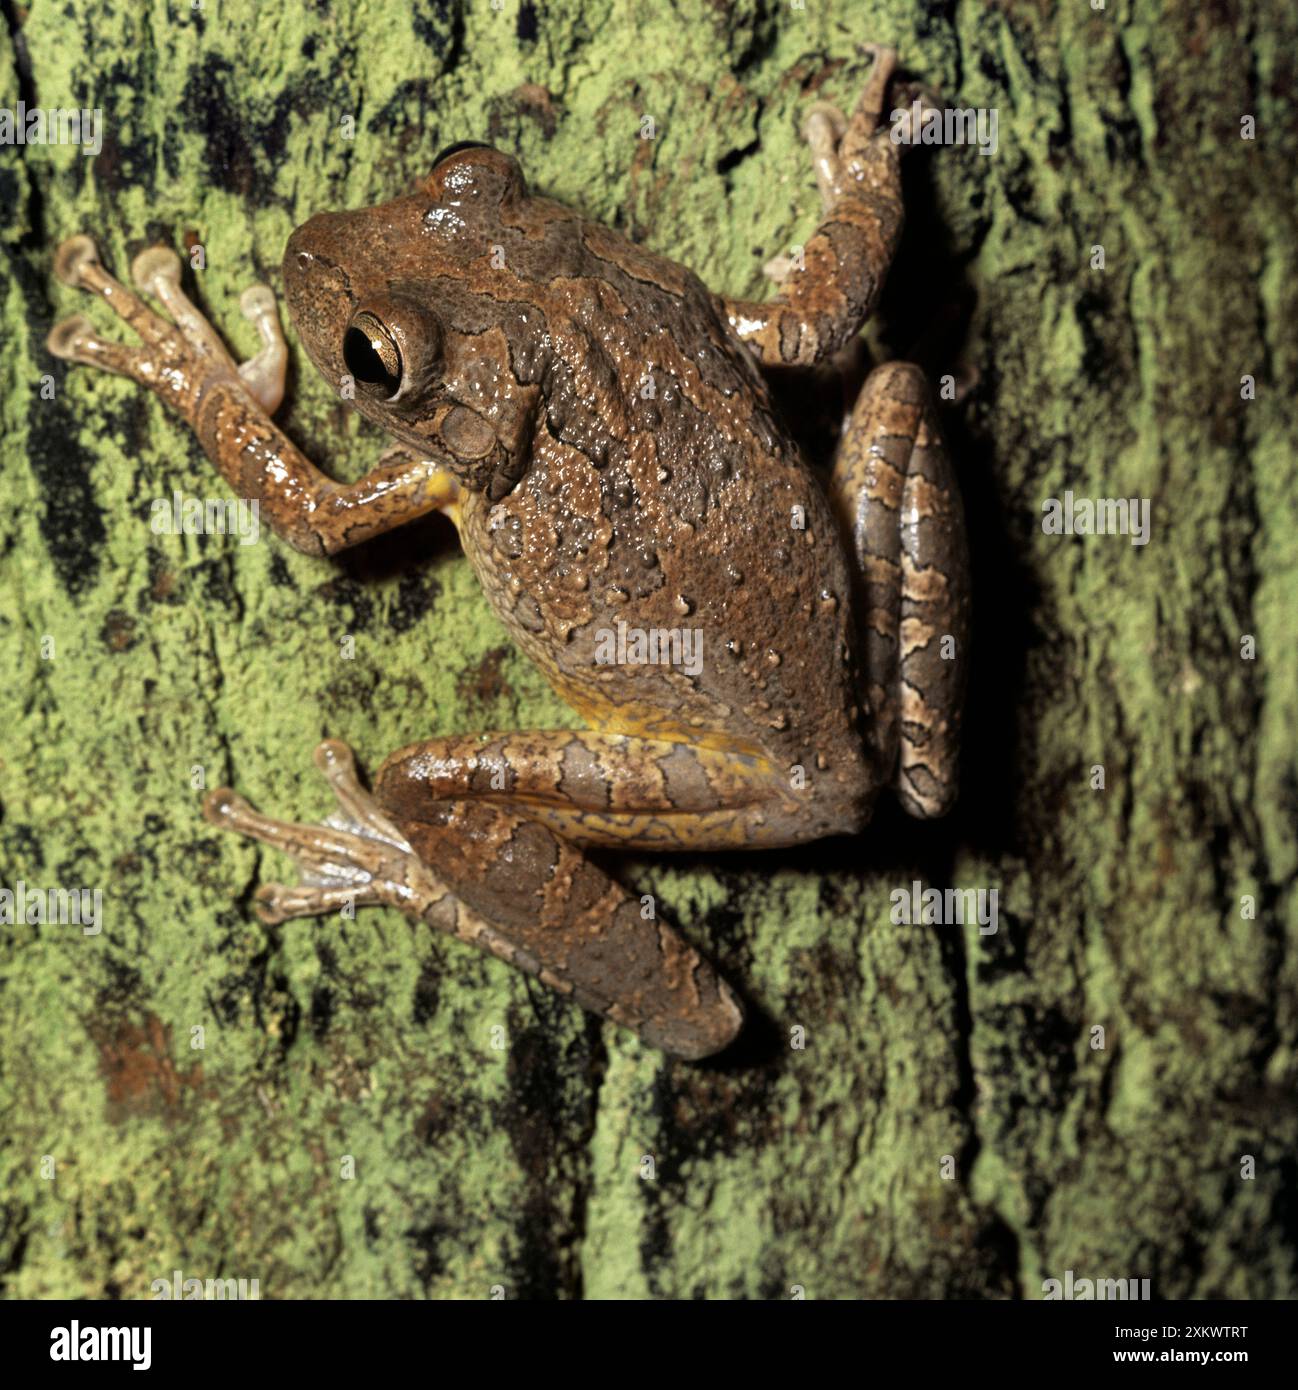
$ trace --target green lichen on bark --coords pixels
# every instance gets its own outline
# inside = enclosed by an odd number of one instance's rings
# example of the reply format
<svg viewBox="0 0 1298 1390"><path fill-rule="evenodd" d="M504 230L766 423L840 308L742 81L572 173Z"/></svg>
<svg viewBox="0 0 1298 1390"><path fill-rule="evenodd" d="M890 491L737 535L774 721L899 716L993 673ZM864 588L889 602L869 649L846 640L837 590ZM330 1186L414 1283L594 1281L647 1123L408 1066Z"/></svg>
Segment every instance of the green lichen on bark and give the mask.
<svg viewBox="0 0 1298 1390"><path fill-rule="evenodd" d="M0 550L0 883L101 887L105 929L4 925L0 1273L7 1296L141 1296L170 1273L258 1278L263 1296L743 1296L1037 1296L1047 1276L1149 1277L1160 1296L1295 1296L1295 717L1298 713L1298 503L1292 469L1298 268L1292 197L1298 20L1279 3L1026 5L599 3L406 7L351 0L327 6L104 4L92 23L55 4L4 8L0 106L101 106L105 147L0 149L3 322ZM254 346L233 308L244 284L277 275L286 234L313 209L373 203L407 186L446 142L484 137L516 151L533 185L693 266L716 288L760 293L762 262L811 231L817 202L798 118L814 98L850 103L868 71L865 39L894 43L910 71L965 105L999 110L998 151L930 150L909 160L910 227L874 340L941 373L975 367L978 390L950 422L970 514L978 616L964 799L950 822L914 826L886 807L866 838L785 853L621 864L745 992L755 1019L737 1057L709 1067L674 1064L572 1009L502 965L384 914L265 930L249 911L251 889L288 868L202 823L192 768L286 817L328 808L308 755L324 733L348 739L368 766L422 734L571 723L571 716L507 644L441 523L338 563L306 559L280 544L152 534L152 498L217 495L211 469L186 432L131 384L52 363L42 344L52 319L84 308L49 272L57 240L86 229L118 271L150 240L205 248L194 292L244 352ZM287 427L327 467L358 477L383 441L335 402L296 348ZM1153 499L1151 543L1043 535L1040 502L1064 492ZM893 926L889 892L914 880L1000 891L999 932Z"/></svg>

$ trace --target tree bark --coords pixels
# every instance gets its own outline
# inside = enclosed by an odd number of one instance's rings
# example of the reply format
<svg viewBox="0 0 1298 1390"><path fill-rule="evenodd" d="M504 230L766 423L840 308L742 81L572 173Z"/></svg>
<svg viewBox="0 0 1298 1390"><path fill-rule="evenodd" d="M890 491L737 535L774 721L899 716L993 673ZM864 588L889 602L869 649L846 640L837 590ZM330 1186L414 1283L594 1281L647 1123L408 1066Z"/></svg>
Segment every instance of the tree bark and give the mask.
<svg viewBox="0 0 1298 1390"><path fill-rule="evenodd" d="M43 0L2 6L0 107L102 107L103 145L0 148L1 363L0 629L10 678L0 684L0 885L101 889L103 927L4 926L0 1277L9 1296L148 1296L154 1279L253 1277L270 1297L790 1297L1040 1297L1049 1278L1148 1278L1158 1298L1298 1295L1295 1069L1298 492L1293 485L1298 15L1283 3L917 4L909 0L730 7L612 3L403 6L105 5L93 26ZM118 273L152 240L203 251L188 283L243 354L254 346L234 309L246 283L277 279L284 239L312 210L368 204L401 192L450 141L484 138L518 153L532 185L694 267L715 289L762 294L761 264L807 236L819 211L799 118L814 99L852 103L870 67L863 40L894 44L906 70L959 106L997 112L997 146L920 149L907 158L908 229L870 345L975 385L948 418L968 510L975 585L975 643L962 798L950 820L919 825L884 805L866 836L782 853L617 860L742 991L753 1018L736 1054L710 1066L672 1063L491 960L378 911L267 930L251 914L250 891L289 867L207 827L196 786L230 782L271 814L312 819L329 807L309 754L324 734L345 738L371 770L392 748L436 733L574 722L500 630L440 520L332 563L228 537L156 535L151 500L225 495L186 431L132 384L54 362L43 349L51 321L88 308L50 274L57 241L86 230ZM324 467L359 477L384 441L332 398L296 342L286 427ZM893 894L916 883L998 893L998 930L894 923ZM1064 496L1148 500L1149 537L1047 533L1042 505ZM821 462L830 448L805 379L784 393Z"/></svg>

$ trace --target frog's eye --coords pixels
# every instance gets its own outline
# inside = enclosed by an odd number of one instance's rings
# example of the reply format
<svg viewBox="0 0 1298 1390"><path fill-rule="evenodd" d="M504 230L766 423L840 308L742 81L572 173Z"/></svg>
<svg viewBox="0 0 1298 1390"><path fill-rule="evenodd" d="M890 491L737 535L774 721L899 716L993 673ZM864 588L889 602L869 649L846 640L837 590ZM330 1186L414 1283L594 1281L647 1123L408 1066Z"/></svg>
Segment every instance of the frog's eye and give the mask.
<svg viewBox="0 0 1298 1390"><path fill-rule="evenodd" d="M389 400L397 395L402 381L402 354L394 337L373 313L362 311L354 316L345 333L343 344L343 358L348 371L367 394Z"/></svg>
<svg viewBox="0 0 1298 1390"><path fill-rule="evenodd" d="M484 142L469 140L454 143L442 149L435 158L432 166L434 171L446 159L465 150L478 148L487 149L492 148Z"/></svg>
<svg viewBox="0 0 1298 1390"><path fill-rule="evenodd" d="M358 305L345 330L341 346L344 367L365 395L386 403L409 402L420 396L436 373L441 361L443 338L442 326L435 314L410 295L391 293L367 298Z"/></svg>

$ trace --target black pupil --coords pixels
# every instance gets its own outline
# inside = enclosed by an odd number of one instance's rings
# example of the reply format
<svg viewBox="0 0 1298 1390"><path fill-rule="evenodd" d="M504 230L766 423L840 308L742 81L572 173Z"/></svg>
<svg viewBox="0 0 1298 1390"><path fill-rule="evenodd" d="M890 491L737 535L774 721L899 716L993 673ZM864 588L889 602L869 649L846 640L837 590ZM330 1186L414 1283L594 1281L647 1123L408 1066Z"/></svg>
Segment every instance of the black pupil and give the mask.
<svg viewBox="0 0 1298 1390"><path fill-rule="evenodd" d="M467 140L454 143L444 148L436 157L434 161L434 168L451 156L467 149L478 148L490 148L486 143L472 140Z"/></svg>
<svg viewBox="0 0 1298 1390"><path fill-rule="evenodd" d="M352 326L346 331L343 348L344 361L353 378L364 385L382 387L387 395L394 395L400 384L399 359L394 346L390 342L375 338L360 327Z"/></svg>

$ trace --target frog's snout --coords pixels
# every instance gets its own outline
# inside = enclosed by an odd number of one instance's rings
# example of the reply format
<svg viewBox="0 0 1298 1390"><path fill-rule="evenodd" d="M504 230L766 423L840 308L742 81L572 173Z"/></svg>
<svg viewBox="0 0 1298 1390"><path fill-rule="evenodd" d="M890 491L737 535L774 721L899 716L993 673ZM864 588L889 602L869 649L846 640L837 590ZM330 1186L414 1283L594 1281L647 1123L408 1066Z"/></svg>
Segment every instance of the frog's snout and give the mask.
<svg viewBox="0 0 1298 1390"><path fill-rule="evenodd" d="M329 223L336 219L337 214L317 213L293 232L286 244L281 266L286 288L290 292L295 285L300 286L307 278L318 274L329 263L324 254L324 248L331 238Z"/></svg>

